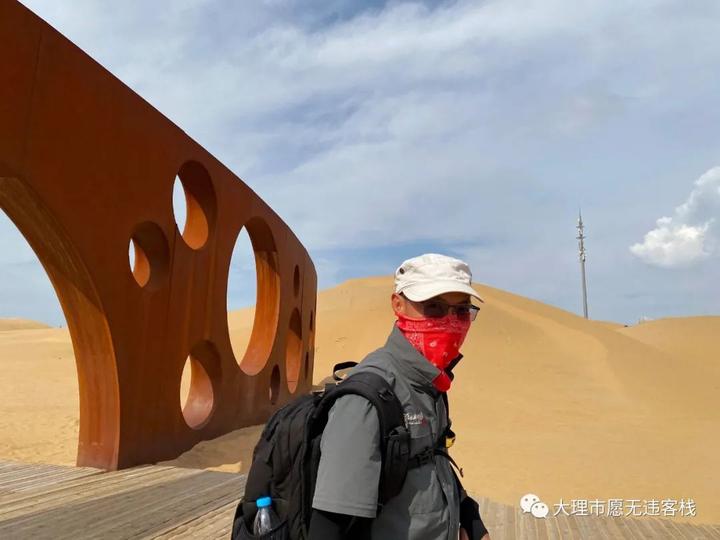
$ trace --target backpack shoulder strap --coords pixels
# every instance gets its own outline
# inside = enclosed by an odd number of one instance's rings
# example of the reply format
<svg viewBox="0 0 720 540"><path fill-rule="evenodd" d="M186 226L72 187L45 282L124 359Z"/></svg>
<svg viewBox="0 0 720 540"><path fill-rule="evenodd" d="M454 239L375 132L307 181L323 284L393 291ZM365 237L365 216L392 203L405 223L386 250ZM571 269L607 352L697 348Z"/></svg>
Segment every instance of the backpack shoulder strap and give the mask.
<svg viewBox="0 0 720 540"><path fill-rule="evenodd" d="M386 434L393 426L404 425L403 409L391 386L381 375L368 371L361 371L348 377L340 382L326 394L322 402L318 407L316 414L329 413L329 409L339 397L350 394L360 395L372 403L378 411L381 433Z"/></svg>
<svg viewBox="0 0 720 540"><path fill-rule="evenodd" d="M447 426L439 441L434 451L436 455L441 455L448 459L459 473L460 477L464 477L463 470L448 453L448 448L454 444L456 436L454 431L451 429L452 423L449 411L449 401L446 391L441 394L444 403L447 417ZM454 470L453 471L461 496L461 500L465 498L467 494L460 480Z"/></svg>
<svg viewBox="0 0 720 540"><path fill-rule="evenodd" d="M369 401L375 408L379 421L382 464L379 497L380 506L400 492L407 473L410 450L410 436L404 422L404 412L401 404L389 383L381 375L367 371L360 371L349 376L327 392L315 411L314 424L324 427L330 409L336 400L345 395L360 395Z"/></svg>
<svg viewBox="0 0 720 540"><path fill-rule="evenodd" d="M332 376L335 381L339 381L343 380L343 376L339 374L339 372L352 368L358 365L356 361L345 361L334 365L333 372Z"/></svg>
<svg viewBox="0 0 720 540"><path fill-rule="evenodd" d="M454 444L456 435L454 431L451 429L452 421L450 417L449 406L449 400L446 392L442 392L441 396L445 406L447 425L444 433L441 434L441 439L438 443L438 445L443 447L448 448Z"/></svg>

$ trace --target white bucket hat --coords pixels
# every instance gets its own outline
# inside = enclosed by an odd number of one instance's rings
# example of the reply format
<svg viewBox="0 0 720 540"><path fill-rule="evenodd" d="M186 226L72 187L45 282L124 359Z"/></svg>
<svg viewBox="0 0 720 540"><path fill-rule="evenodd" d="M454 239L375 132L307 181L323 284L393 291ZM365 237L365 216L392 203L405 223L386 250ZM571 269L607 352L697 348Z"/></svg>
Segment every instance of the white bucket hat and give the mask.
<svg viewBox="0 0 720 540"><path fill-rule="evenodd" d="M464 292L476 298L481 302L485 302L471 286L472 275L468 264L459 259L435 253L428 253L405 260L395 271L395 293L402 293L412 301L423 301L435 296L449 292Z"/></svg>

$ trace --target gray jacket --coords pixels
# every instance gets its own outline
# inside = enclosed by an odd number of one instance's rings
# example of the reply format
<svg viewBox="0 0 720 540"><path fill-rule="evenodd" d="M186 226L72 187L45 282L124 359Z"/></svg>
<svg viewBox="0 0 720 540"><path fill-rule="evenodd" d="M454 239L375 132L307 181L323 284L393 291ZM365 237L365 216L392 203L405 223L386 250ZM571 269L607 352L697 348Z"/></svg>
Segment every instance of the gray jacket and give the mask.
<svg viewBox="0 0 720 540"><path fill-rule="evenodd" d="M410 469L400 494L388 501L381 512L377 514L378 490L381 461L379 446L379 427L377 415L370 402L361 396L349 395L338 399L331 409L321 442L321 456L312 507L320 510L373 518L372 538L394 540L454 540L458 539L460 514L458 487L449 461L441 455L421 466ZM397 326L393 328L384 346L370 353L349 374L366 369L381 375L390 383L403 406L406 424L411 434L411 457L434 445L447 426L445 405L438 391L431 382L441 372L409 343Z"/></svg>

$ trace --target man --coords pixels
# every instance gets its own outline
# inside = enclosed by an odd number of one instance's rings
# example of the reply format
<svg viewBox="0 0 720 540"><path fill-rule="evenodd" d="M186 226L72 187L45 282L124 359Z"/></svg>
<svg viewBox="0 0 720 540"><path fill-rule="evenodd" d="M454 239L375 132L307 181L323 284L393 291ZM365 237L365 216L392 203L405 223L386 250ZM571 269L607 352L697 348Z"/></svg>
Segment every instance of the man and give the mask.
<svg viewBox="0 0 720 540"><path fill-rule="evenodd" d="M364 370L374 371L390 382L404 409L405 422L411 434L411 460L416 464L409 470L401 492L378 510L378 489L381 463L377 412L363 396L349 395L339 398L331 409L321 442L321 458L317 476L310 527L310 540L359 539L404 540L490 540L479 514L477 503L462 492L446 449L454 438L447 419L447 393L453 380L452 368L462 358L459 349L479 308L471 304L471 296L483 301L471 285L471 273L467 264L459 259L433 253L428 253L402 262L395 272L395 290L391 296L391 306L397 318L385 345L369 354L349 374Z"/></svg>

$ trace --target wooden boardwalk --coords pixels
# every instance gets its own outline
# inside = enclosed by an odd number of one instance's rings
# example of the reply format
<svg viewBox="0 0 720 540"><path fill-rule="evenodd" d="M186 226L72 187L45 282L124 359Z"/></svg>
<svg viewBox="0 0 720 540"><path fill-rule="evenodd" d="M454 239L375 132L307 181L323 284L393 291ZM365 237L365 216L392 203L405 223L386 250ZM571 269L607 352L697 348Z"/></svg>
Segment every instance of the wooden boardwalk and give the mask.
<svg viewBox="0 0 720 540"><path fill-rule="evenodd" d="M232 519L237 502L244 488L244 475L153 465L106 473L97 469L20 463L0 461L0 539L139 539L162 538L229 539ZM492 540L619 539L643 540L647 539L720 540L720 525L699 525L681 524L658 518L616 518L561 515L538 519L515 508L479 497L481 514L491 534Z"/></svg>
<svg viewBox="0 0 720 540"><path fill-rule="evenodd" d="M243 475L155 465L138 467L112 472L104 472L97 469L0 462L0 539L70 539L215 538L229 539L232 519L236 504L243 492L245 479Z"/></svg>
<svg viewBox="0 0 720 540"><path fill-rule="evenodd" d="M553 508L547 518L539 519L523 511L519 508L495 502L485 498L478 497L481 516L493 540L555 540L559 539L636 540L662 539L683 540L720 540L720 525L694 525L686 523L677 523L666 518L650 517L620 517L567 515L560 513L556 516L552 516Z"/></svg>

